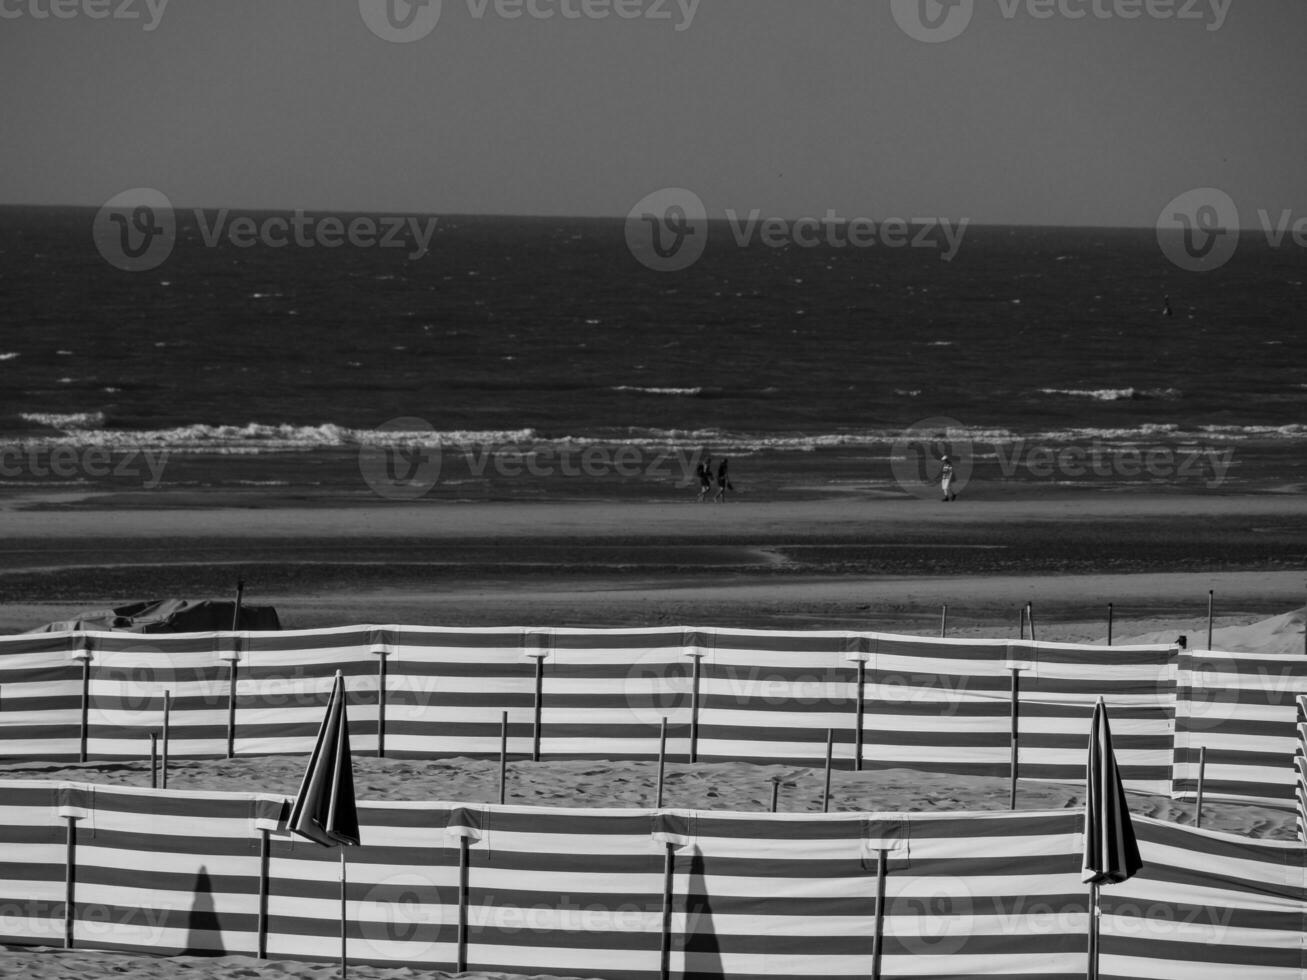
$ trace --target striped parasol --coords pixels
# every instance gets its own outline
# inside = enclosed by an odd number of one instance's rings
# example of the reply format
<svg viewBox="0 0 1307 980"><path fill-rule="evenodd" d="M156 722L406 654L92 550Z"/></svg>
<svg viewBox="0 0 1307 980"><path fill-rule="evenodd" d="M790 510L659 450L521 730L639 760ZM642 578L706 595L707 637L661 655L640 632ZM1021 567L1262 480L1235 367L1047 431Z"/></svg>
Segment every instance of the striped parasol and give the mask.
<svg viewBox="0 0 1307 980"><path fill-rule="evenodd" d="M1122 782L1113 750L1109 720L1104 700L1100 697L1094 709L1086 775L1086 793L1082 881L1097 885L1122 883L1141 870L1142 864Z"/></svg>
<svg viewBox="0 0 1307 980"><path fill-rule="evenodd" d="M1110 726L1105 701L1100 697L1095 707L1092 721L1086 775L1086 791L1082 880L1090 885L1088 953L1087 979L1094 980L1098 977L1099 943L1099 887L1106 884L1119 884L1129 879L1143 867L1125 794L1112 745Z"/></svg>

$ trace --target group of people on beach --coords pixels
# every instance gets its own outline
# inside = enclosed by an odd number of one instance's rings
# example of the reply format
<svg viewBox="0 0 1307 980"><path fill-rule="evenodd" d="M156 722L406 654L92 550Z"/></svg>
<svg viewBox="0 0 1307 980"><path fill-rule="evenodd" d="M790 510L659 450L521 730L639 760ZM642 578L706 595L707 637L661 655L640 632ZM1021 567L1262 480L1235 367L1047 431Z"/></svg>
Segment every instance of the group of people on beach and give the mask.
<svg viewBox="0 0 1307 980"><path fill-rule="evenodd" d="M711 457L704 455L695 469L700 482L698 502L704 502L707 498L712 489L714 477ZM725 503L727 491L733 490L728 473L728 458L723 458L717 466L715 477L717 489L712 498L713 502Z"/></svg>

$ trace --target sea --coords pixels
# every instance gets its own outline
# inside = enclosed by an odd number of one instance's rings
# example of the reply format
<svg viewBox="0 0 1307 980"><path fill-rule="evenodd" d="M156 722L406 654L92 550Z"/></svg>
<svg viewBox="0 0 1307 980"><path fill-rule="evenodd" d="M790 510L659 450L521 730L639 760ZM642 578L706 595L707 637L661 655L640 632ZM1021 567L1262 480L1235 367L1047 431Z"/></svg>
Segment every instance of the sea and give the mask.
<svg viewBox="0 0 1307 980"><path fill-rule="evenodd" d="M910 470L929 484L936 458L951 451L973 491L1060 489L1299 493L1307 483L1307 251L1246 232L1228 263L1209 271L1188 271L1169 261L1153 229L972 226L950 261L938 248L737 240L737 228L713 221L700 259L679 272L648 268L628 248L625 220L417 215L431 236L422 248L216 235L215 227L259 227L292 214L177 208L175 242L165 260L145 272L120 269L97 248L95 208L4 207L0 217L0 491L125 485L123 476L101 462L154 452L169 463L156 479L138 464L126 485L368 494L359 459L399 430L446 461L431 499L693 495L699 459L728 460L736 494L759 499L828 494L903 495Z"/></svg>

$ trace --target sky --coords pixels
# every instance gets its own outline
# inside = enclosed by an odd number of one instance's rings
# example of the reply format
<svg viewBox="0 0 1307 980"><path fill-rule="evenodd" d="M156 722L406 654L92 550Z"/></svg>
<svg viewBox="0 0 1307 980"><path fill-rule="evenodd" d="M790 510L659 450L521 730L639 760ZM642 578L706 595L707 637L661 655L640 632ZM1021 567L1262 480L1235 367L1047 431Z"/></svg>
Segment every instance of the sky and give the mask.
<svg viewBox="0 0 1307 980"><path fill-rule="evenodd" d="M1217 187L1232 196L1247 227L1260 209L1307 218L1307 133L1301 101L1307 86L1307 5L1300 0L973 0L785 0L528 0L445 0L411 8L404 0L0 0L0 203L99 205L129 187L157 188L177 206L396 212L625 216L637 200L662 187L684 187L701 196L711 217L754 210L777 216L946 217L981 223L1152 226L1168 201L1195 187Z"/></svg>

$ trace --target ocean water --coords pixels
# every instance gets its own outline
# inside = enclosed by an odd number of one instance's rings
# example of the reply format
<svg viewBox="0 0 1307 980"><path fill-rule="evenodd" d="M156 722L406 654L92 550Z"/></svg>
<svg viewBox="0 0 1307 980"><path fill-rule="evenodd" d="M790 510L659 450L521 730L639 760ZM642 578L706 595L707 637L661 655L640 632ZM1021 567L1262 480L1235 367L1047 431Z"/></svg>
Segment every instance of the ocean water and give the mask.
<svg viewBox="0 0 1307 980"><path fill-rule="evenodd" d="M732 456L742 471L767 472L768 486L891 485L894 446L918 424L972 447L978 478L1011 456L1011 446L1234 452L1224 488L1285 489L1307 482L1307 333L1302 329L1307 269L1300 248L1272 248L1259 236L1245 235L1233 259L1217 272L1187 273L1168 262L1151 230L972 227L951 263L930 249L736 246L728 226L713 224L703 258L682 273L648 271L627 251L622 220L440 216L425 256L407 248L210 246L196 214L179 209L177 245L152 272L123 272L102 259L92 238L94 208L0 208L0 446L38 455L57 446L166 450L176 456L229 457L227 465L178 464L168 479L187 484L357 484L356 452L396 417L422 419L429 443L445 447L516 446L522 452L565 452L592 445ZM1117 484L1122 477L1030 470L987 476ZM23 466L10 465L0 486L42 480Z"/></svg>

